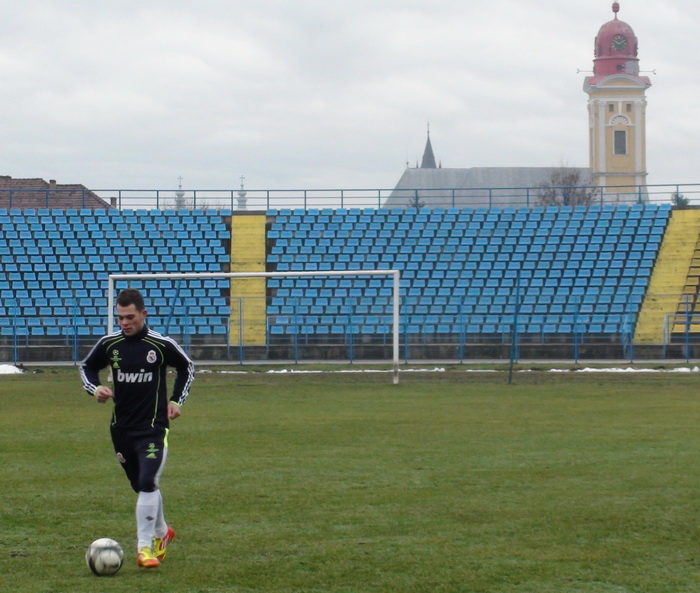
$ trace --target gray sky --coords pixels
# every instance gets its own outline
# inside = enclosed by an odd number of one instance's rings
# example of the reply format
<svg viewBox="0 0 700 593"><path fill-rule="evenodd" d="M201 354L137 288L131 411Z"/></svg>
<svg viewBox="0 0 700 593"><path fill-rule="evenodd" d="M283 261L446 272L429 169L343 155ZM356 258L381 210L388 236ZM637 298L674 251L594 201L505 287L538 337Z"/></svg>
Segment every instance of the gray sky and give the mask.
<svg viewBox="0 0 700 593"><path fill-rule="evenodd" d="M444 167L588 165L587 96L582 90L586 70L592 69L594 37L601 25L612 18L611 0L562 1L546 0L253 0L97 0L0 0L3 15L0 33L2 131L0 175L54 178L60 183L83 183L92 188L173 189L182 175L184 189L225 189L238 187L241 174L248 189L393 188L406 166L421 158L428 120L435 154ZM622 0L619 18L632 25L638 38L641 70L657 70L648 93L647 130L649 183L700 183L698 146L700 138L700 4L695 0Z"/></svg>

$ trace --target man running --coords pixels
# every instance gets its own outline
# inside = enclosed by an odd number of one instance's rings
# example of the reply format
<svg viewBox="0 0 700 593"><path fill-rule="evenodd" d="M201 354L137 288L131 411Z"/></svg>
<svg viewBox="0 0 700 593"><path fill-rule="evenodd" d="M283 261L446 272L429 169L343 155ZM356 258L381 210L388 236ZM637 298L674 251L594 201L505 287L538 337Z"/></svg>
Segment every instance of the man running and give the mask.
<svg viewBox="0 0 700 593"><path fill-rule="evenodd" d="M117 296L116 307L118 321L121 331L104 336L95 345L80 366L80 373L84 388L100 404L112 399L114 403L111 425L111 436L116 454L133 489L137 493L136 514L138 540L137 549L137 565L146 568L156 568L165 557L168 545L175 536L175 532L165 521L159 480L167 458L169 422L180 416L180 409L187 398L194 376L194 363L173 339L151 330L145 322L147 314L142 294L137 289L125 289ZM166 375L168 365L175 368L176 374L172 395L168 397ZM100 383L99 372L109 366L112 374L112 388Z"/></svg>

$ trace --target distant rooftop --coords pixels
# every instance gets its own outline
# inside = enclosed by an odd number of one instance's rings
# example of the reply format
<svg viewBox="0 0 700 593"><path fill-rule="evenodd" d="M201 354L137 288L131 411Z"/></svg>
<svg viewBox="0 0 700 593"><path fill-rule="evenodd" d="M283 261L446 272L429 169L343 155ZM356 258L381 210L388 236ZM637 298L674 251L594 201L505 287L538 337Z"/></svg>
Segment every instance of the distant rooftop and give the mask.
<svg viewBox="0 0 700 593"><path fill-rule="evenodd" d="M82 184L59 184L54 180L47 181L41 178L14 178L5 175L0 177L0 208L35 209L43 208L76 209L107 209L111 207L110 203L101 198Z"/></svg>

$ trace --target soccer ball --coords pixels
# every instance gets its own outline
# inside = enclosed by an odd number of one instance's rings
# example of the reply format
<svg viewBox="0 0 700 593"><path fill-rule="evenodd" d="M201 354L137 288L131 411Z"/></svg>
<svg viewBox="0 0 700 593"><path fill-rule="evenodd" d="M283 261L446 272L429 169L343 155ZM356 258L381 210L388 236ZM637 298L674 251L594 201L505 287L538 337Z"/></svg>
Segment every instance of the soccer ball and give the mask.
<svg viewBox="0 0 700 593"><path fill-rule="evenodd" d="M110 576L115 574L121 567L123 563L124 553L122 548L118 542L109 538L100 538L91 543L87 548L85 557L87 565L94 574L98 576Z"/></svg>

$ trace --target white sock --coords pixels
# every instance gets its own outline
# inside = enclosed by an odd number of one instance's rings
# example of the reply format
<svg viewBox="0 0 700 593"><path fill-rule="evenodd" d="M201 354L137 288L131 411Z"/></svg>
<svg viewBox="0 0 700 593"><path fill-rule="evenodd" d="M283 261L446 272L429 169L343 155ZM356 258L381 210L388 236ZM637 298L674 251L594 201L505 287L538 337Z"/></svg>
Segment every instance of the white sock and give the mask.
<svg viewBox="0 0 700 593"><path fill-rule="evenodd" d="M160 495L158 490L151 492L139 492L136 507L136 515L138 542L138 551L144 547L151 548L153 539L155 536L155 528L159 510Z"/></svg>
<svg viewBox="0 0 700 593"><path fill-rule="evenodd" d="M164 510L162 496L160 490L158 490L158 511L156 517L155 530L155 534L157 538L162 538L166 535L167 531L167 524L164 517Z"/></svg>

